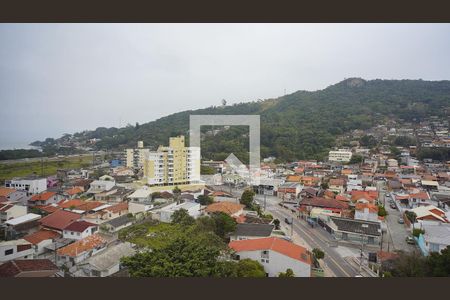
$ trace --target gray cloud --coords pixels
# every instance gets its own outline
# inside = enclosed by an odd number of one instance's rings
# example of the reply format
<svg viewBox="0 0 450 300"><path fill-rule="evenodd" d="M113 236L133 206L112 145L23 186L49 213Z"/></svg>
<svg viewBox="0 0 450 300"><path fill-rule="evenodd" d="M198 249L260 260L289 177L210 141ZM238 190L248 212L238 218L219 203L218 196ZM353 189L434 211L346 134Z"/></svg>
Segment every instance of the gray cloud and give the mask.
<svg viewBox="0 0 450 300"><path fill-rule="evenodd" d="M230 103L275 97L301 89L310 90L322 89L347 77L356 76L366 78L443 80L450 79L450 24L1 24L0 32L0 147L9 144L24 142L100 126L117 126L137 122L143 123L174 112L216 105L224 98Z"/></svg>

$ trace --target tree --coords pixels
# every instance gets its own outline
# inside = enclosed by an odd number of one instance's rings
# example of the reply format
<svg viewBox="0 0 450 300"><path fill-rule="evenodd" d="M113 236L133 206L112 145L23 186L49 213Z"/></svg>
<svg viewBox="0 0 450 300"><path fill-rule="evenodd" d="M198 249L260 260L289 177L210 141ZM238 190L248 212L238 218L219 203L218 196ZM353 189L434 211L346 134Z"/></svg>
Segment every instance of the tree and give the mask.
<svg viewBox="0 0 450 300"><path fill-rule="evenodd" d="M353 154L351 158L349 163L351 164L355 164L362 163L364 159L362 155L357 154Z"/></svg>
<svg viewBox="0 0 450 300"><path fill-rule="evenodd" d="M364 135L364 136L360 138L359 142L361 146L367 147L371 148L377 145L377 141L373 136L369 135Z"/></svg>
<svg viewBox="0 0 450 300"><path fill-rule="evenodd" d="M449 277L450 275L450 246L448 246L439 253L435 252L431 253L428 258L427 261L429 276L438 277Z"/></svg>
<svg viewBox="0 0 450 300"><path fill-rule="evenodd" d="M295 277L294 273L292 269L289 268L285 271L287 272L280 272L278 277Z"/></svg>
<svg viewBox="0 0 450 300"><path fill-rule="evenodd" d="M418 228L414 228L412 234L413 236L418 237L421 235L419 234L423 234L426 232L422 229Z"/></svg>
<svg viewBox="0 0 450 300"><path fill-rule="evenodd" d="M273 222L274 226L275 224L275 229L279 230L280 228L280 220L278 219L274 219Z"/></svg>
<svg viewBox="0 0 450 300"><path fill-rule="evenodd" d="M386 266L382 268L391 273L393 277L423 277L427 275L427 270L426 259L418 253L414 251L415 252L409 253L400 252L398 258L393 261L391 266Z"/></svg>
<svg viewBox="0 0 450 300"><path fill-rule="evenodd" d="M177 204L179 204L181 199L180 200L181 195L181 191L178 186L175 186L174 190L173 188L173 194L174 200L175 200Z"/></svg>
<svg viewBox="0 0 450 300"><path fill-rule="evenodd" d="M161 192L154 192L151 194L152 200L153 200L157 198L160 198L161 196Z"/></svg>
<svg viewBox="0 0 450 300"><path fill-rule="evenodd" d="M241 196L240 203L244 205L248 208L252 208L253 206L253 204L255 193L254 191L250 189L246 189Z"/></svg>
<svg viewBox="0 0 450 300"><path fill-rule="evenodd" d="M387 215L387 212L384 206L380 205L378 207L378 216L379 216L383 217Z"/></svg>
<svg viewBox="0 0 450 300"><path fill-rule="evenodd" d="M257 261L249 259L243 259L238 262L237 272L237 276L240 277L266 277L266 274L263 266Z"/></svg>
<svg viewBox="0 0 450 300"><path fill-rule="evenodd" d="M171 217L172 223L173 224L179 224L185 226L189 226L194 224L195 223L195 219L191 216L189 214L187 210L181 208L173 213Z"/></svg>
<svg viewBox="0 0 450 300"><path fill-rule="evenodd" d="M329 187L328 183L327 182L323 182L321 185L321 187L323 190L327 190Z"/></svg>
<svg viewBox="0 0 450 300"><path fill-rule="evenodd" d="M409 221L413 223L417 222L416 221L417 215L412 211L405 211L405 214Z"/></svg>
<svg viewBox="0 0 450 300"><path fill-rule="evenodd" d="M206 277L213 276L216 271L217 260L222 250L213 243L208 243L204 241L183 236L175 240L166 247L159 249L153 249L152 251L140 252L130 257L123 258L122 262L124 266L128 267L129 271L131 277Z"/></svg>
<svg viewBox="0 0 450 300"><path fill-rule="evenodd" d="M202 205L208 205L213 203L214 201L213 197L212 197L208 195L199 195L197 199L198 199L199 203Z"/></svg>
<svg viewBox="0 0 450 300"><path fill-rule="evenodd" d="M232 217L225 213L221 212L214 212L211 217L214 221L215 225L215 229L214 231L218 236L222 238L226 238L226 235L230 233L235 231L236 226L236 222Z"/></svg>
<svg viewBox="0 0 450 300"><path fill-rule="evenodd" d="M318 259L323 259L325 257L325 253L322 250L318 248L314 248L312 251L312 254L313 252L315 258Z"/></svg>

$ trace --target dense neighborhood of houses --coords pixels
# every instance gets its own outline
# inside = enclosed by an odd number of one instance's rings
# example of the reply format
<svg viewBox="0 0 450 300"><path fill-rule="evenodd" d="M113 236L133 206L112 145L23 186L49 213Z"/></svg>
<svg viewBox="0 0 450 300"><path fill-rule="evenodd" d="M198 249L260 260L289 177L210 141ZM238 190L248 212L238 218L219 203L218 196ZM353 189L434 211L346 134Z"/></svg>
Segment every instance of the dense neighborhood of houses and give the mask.
<svg viewBox="0 0 450 300"><path fill-rule="evenodd" d="M228 246L233 252L232 260L250 259L258 262L263 266L266 276L273 277L289 269L298 277L324 276L340 276L335 270L314 254L318 247L314 240L314 230L320 230L328 248L335 244L349 253L344 255L348 270L356 269L355 273L376 276L379 269L375 266L394 250L419 250L424 256L440 251L450 245L450 162L427 159L420 161L414 157L416 146L397 147L398 154L394 155L389 147L381 147L375 151L358 144L331 150L327 161L304 160L277 164L274 157L264 159L258 172L258 185L254 182L255 177L246 177L223 161L200 161L200 149L185 146L184 136L170 137L169 146L161 146L155 151L145 148L141 141L135 149L126 149L124 157L111 160L100 176L93 177L94 171L88 168L79 170L60 170L53 176L46 178L32 176L7 180L0 190L0 275L9 277L40 276L104 277L117 275L124 270L120 260L141 251L135 244L117 238L122 230L150 220L169 224L178 210L185 210L190 217L197 218L220 212L228 215L237 223L235 231L228 233ZM418 131L422 148L444 144L448 146L448 125L437 121L437 131L431 135L429 125L423 123ZM240 196L247 189L253 190L257 202L262 211L256 211L241 201ZM377 127L370 132L376 139L379 130L385 135L409 135L408 128L387 128ZM215 171L210 175L200 175L201 165ZM203 203L199 200L204 196L212 197L212 203ZM333 250L325 251L325 260ZM355 162L351 159L357 156L361 159ZM261 216L265 214L272 216L268 219Z"/></svg>

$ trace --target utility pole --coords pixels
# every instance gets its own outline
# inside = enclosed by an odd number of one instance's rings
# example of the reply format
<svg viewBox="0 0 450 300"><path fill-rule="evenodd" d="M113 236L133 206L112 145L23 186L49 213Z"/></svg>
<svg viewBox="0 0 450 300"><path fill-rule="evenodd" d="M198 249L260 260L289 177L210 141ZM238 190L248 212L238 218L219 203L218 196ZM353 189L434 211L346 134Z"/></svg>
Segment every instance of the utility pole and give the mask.
<svg viewBox="0 0 450 300"><path fill-rule="evenodd" d="M266 195L267 197L266 192L264 189L264 212L266 209Z"/></svg>
<svg viewBox="0 0 450 300"><path fill-rule="evenodd" d="M43 168L44 170L43 165L43 158L41 158L41 177L45 176L44 175L44 173Z"/></svg>
<svg viewBox="0 0 450 300"><path fill-rule="evenodd" d="M295 218L291 217L291 240L293 236L293 227L294 219Z"/></svg>
<svg viewBox="0 0 450 300"><path fill-rule="evenodd" d="M363 235L361 235L361 251L360 256L359 271L359 275L361 275L362 268L363 252L363 248L364 242Z"/></svg>

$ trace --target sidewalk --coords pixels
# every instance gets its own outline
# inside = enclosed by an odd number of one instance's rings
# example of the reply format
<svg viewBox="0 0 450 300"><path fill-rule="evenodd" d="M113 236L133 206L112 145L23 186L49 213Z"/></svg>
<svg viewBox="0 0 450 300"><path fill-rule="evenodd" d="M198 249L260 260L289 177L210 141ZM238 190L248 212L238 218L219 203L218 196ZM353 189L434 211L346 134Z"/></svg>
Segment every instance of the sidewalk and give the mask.
<svg viewBox="0 0 450 300"><path fill-rule="evenodd" d="M292 236L292 240L294 243L306 248L310 251L312 251L313 247L312 247L294 231L294 232ZM319 260L319 262L324 271L324 277L336 277L336 275L331 271L323 260ZM280 227L282 231L286 233L286 236L291 237L291 228L290 226L285 224L281 224Z"/></svg>

